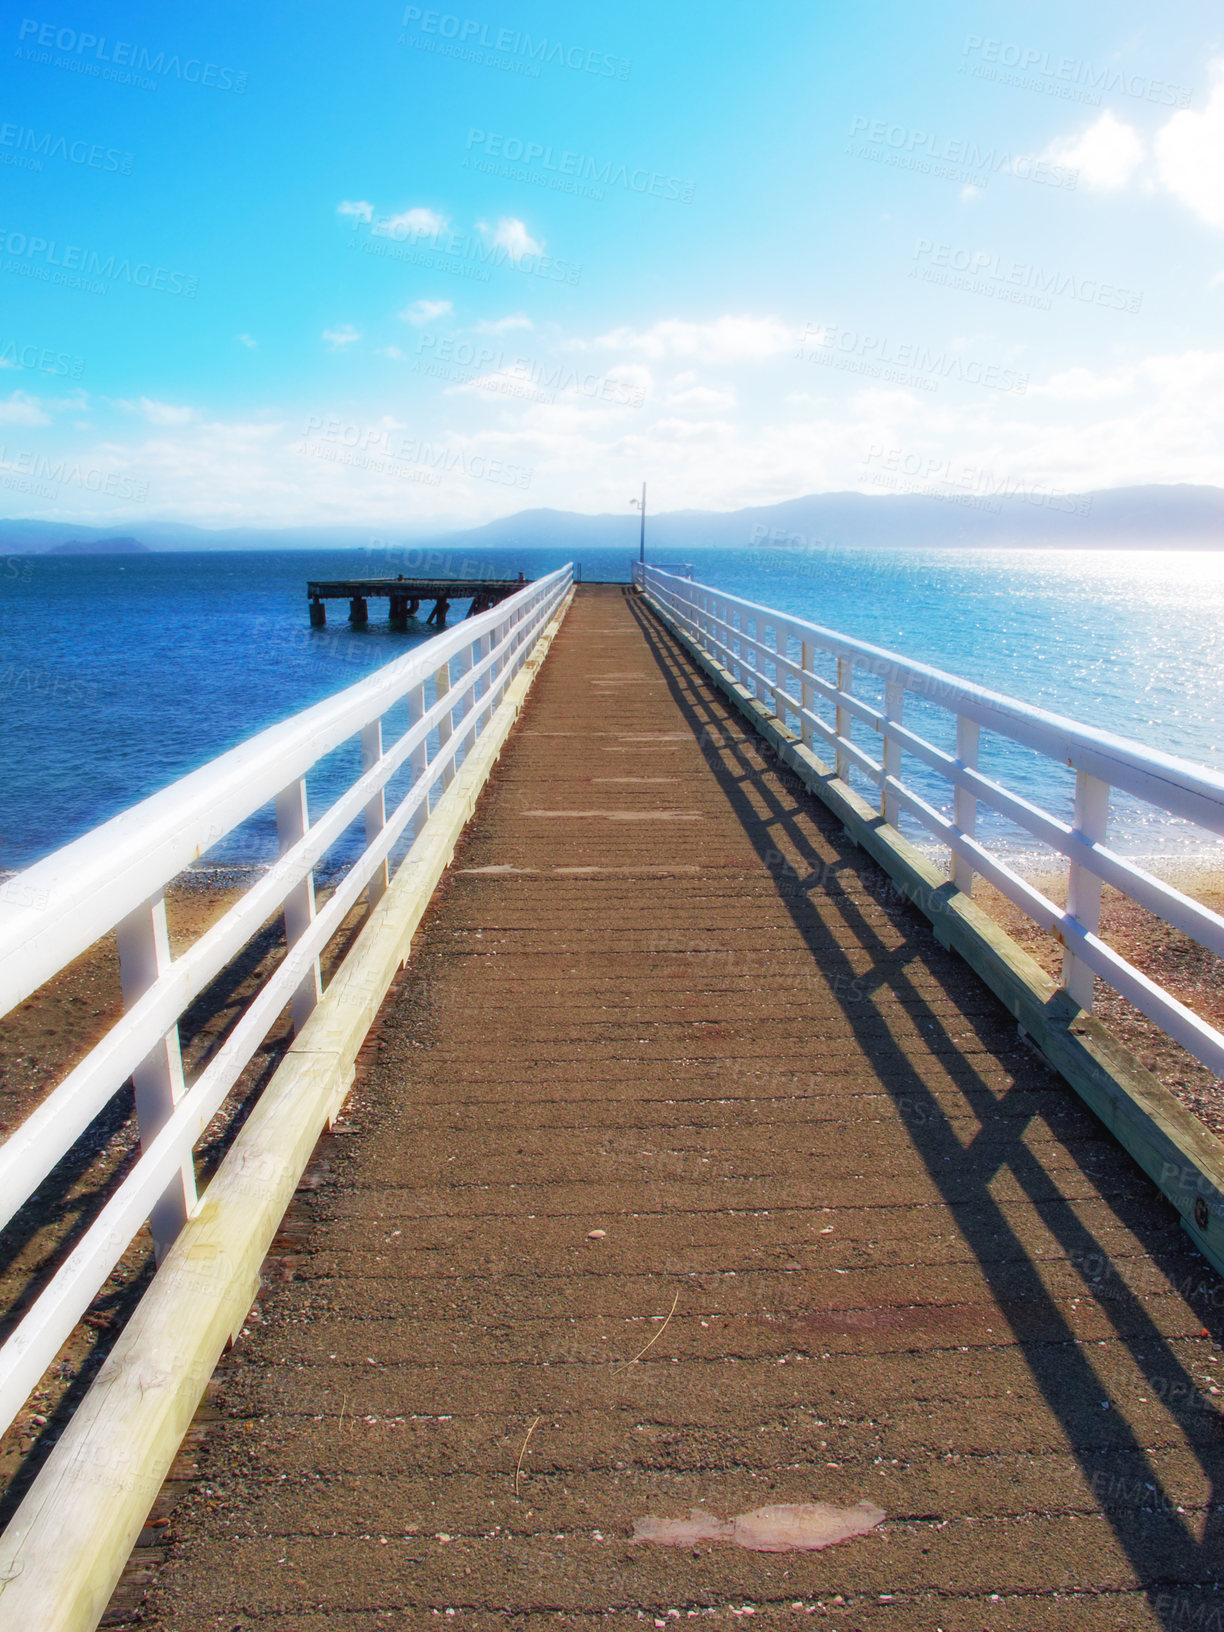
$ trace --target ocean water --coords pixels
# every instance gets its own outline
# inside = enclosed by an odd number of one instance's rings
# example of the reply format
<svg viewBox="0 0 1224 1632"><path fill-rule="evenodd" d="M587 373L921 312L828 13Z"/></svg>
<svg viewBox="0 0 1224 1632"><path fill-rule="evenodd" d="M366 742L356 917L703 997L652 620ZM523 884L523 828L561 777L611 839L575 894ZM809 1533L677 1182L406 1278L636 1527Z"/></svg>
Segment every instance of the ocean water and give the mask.
<svg viewBox="0 0 1224 1632"><path fill-rule="evenodd" d="M19 870L264 727L340 689L430 637L421 627L399 634L378 620L386 602L372 602L373 621L364 631L350 628L344 602L331 602L327 630L308 628L306 578L392 575L537 576L565 559L554 550L486 551L443 557L408 548L398 552L330 551L0 558L0 872ZM764 543L736 551L694 547L685 555L706 582L943 668L960 677L1224 771L1224 553L815 549ZM1119 798L1110 834L1118 848L1137 854L1198 855L1209 848L1208 836ZM983 766L1060 814L1070 811L1070 776L1019 749L984 738ZM272 815L266 813L220 845L211 860L253 863L276 853ZM312 806L324 808L356 764L355 750L337 753L310 781ZM586 553L585 578L627 579L629 552ZM944 718L919 703L908 718L934 740L950 745ZM1023 836L989 822L986 831L1023 850Z"/></svg>

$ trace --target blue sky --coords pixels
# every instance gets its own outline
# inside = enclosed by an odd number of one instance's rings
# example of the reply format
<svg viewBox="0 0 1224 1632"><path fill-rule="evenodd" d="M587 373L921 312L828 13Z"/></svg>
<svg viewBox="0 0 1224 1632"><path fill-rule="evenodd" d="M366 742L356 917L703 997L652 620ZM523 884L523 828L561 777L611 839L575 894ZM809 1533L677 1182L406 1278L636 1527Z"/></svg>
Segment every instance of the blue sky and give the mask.
<svg viewBox="0 0 1224 1632"><path fill-rule="evenodd" d="M1137 481L1217 481L1224 370L1224 21L1209 4L906 4L899 0L780 0L752 15L741 0L595 6L502 0L452 6L221 4L199 9L69 4L9 13L0 36L5 88L0 116L0 499L6 514L105 523L464 525L533 505L616 511L646 478L654 508L731 508L820 491L1076 491Z"/></svg>

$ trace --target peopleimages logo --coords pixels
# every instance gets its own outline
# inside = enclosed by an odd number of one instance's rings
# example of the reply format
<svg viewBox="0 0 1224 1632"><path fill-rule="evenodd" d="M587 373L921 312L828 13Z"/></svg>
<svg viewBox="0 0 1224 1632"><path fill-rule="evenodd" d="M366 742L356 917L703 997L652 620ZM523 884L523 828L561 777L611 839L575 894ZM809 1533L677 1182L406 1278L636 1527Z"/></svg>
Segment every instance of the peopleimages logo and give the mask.
<svg viewBox="0 0 1224 1632"><path fill-rule="evenodd" d="M458 473L470 478L525 489L531 485L533 470L513 463L428 442L381 426L363 426L341 420L338 416L310 416L305 426L303 444L294 451L306 457L438 486L443 476Z"/></svg>
<svg viewBox="0 0 1224 1632"><path fill-rule="evenodd" d="M87 167L125 175L132 174L134 156L131 152L103 146L85 139L75 139L10 123L0 124L0 148L11 150L24 167L27 154L31 161L27 167L42 170L42 159L57 159ZM0 162L10 162L8 153L0 153Z"/></svg>
<svg viewBox="0 0 1224 1632"><path fill-rule="evenodd" d="M60 246L57 241L0 227L0 254L11 258L3 264L3 270L65 287L79 288L92 293L106 293L110 283L125 283L167 294L196 298L198 277L144 262L137 262L71 244Z"/></svg>
<svg viewBox="0 0 1224 1632"><path fill-rule="evenodd" d="M934 348L915 341L897 341L889 336L835 324L808 324L803 332L796 358L874 377L918 384L925 390L937 390L939 380L952 380L1006 393L1026 394L1030 375L997 363L985 362L946 348Z"/></svg>
<svg viewBox="0 0 1224 1632"><path fill-rule="evenodd" d="M1140 311L1144 292L1026 261L1018 261L987 251L969 249L921 238L915 248L909 277L1048 311L1055 295L1085 303L1134 314Z"/></svg>
<svg viewBox="0 0 1224 1632"><path fill-rule="evenodd" d="M1193 96L1189 87L1076 57L1060 56L1047 50L997 38L969 34L963 42L961 72L1099 106L1104 94L1123 95L1169 107L1188 108Z"/></svg>
<svg viewBox="0 0 1224 1632"><path fill-rule="evenodd" d="M1051 489L986 467L884 444L872 444L864 461L863 479L875 485L893 487L902 492L917 492L933 498L998 511L1000 496L1078 516L1086 516L1091 512L1092 497ZM960 491L947 493L948 486Z"/></svg>
<svg viewBox="0 0 1224 1632"><path fill-rule="evenodd" d="M544 362L521 354L513 355L496 346L479 344L465 339L426 333L419 337L414 372L474 385L493 394L521 396L548 403L556 403L558 393L571 393L615 405L636 408L645 405L644 387L614 377L580 372L561 363Z"/></svg>
<svg viewBox="0 0 1224 1632"><path fill-rule="evenodd" d="M1060 189L1076 190L1079 172L1032 154L1010 152L966 137L948 137L926 130L859 114L852 117L848 154L951 180L985 185L989 178L1000 174ZM855 145L853 138L863 135L866 143Z"/></svg>
<svg viewBox="0 0 1224 1632"><path fill-rule="evenodd" d="M138 82L141 75L169 77L242 95L246 89L247 73L194 57L186 57L136 44L25 17L19 25L19 57L56 66L71 67L82 73L122 83ZM63 54L58 60L49 54L53 51Z"/></svg>
<svg viewBox="0 0 1224 1632"><path fill-rule="evenodd" d="M8 368L32 370L49 375L80 378L84 371L84 359L34 343L23 343L0 335L0 369Z"/></svg>
<svg viewBox="0 0 1224 1632"><path fill-rule="evenodd" d="M523 166L522 179L541 181L557 190L576 190L571 184L592 183L597 189L620 186L630 191L671 201L692 203L696 183L642 167L633 167L611 160L601 161L587 155L540 142L472 127L468 130L465 151ZM547 177L528 173L538 164ZM503 163L496 173L510 174L507 164ZM602 198L602 190L592 195Z"/></svg>
<svg viewBox="0 0 1224 1632"><path fill-rule="evenodd" d="M505 245L473 233L409 227L401 218L389 215L372 216L368 224L369 238L361 236L361 222L354 217L350 247L365 253L400 259L488 282L493 267L507 267L522 274L539 276L547 280L577 285L581 276L581 264L544 254L538 250L513 252ZM382 241L388 239L414 247L400 250Z"/></svg>
<svg viewBox="0 0 1224 1632"><path fill-rule="evenodd" d="M520 59L524 71L535 78L541 64L559 66L605 78L628 79L631 61L604 51L524 33L509 27L493 29L487 22L409 5L404 10L401 25L405 30L414 25L418 33L427 37L422 43L426 48L448 55L480 61L482 49L506 59ZM443 43L435 47L434 38Z"/></svg>
<svg viewBox="0 0 1224 1632"><path fill-rule="evenodd" d="M91 492L139 503L146 502L148 494L148 482L121 470L82 466L61 457L56 459L28 450L12 449L0 444L0 485L22 491L27 489L20 484L72 486Z"/></svg>

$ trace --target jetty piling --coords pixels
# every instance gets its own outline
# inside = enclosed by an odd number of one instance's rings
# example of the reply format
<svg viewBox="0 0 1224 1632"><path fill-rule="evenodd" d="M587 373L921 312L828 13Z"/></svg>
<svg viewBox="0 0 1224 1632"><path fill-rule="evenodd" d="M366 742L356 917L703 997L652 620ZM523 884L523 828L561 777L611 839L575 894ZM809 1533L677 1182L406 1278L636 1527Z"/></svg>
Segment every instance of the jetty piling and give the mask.
<svg viewBox="0 0 1224 1632"><path fill-rule="evenodd" d="M453 602L470 600L467 618L478 616L522 589L528 581L521 573L516 579L410 579L402 576L386 580L361 580L309 581L307 587L310 627L326 627L326 600L348 599L349 603L349 622L355 627L365 627L369 620L369 600L385 598L389 603L388 622L391 628L405 629L424 601L433 601L433 607L425 623L440 628L444 626Z"/></svg>

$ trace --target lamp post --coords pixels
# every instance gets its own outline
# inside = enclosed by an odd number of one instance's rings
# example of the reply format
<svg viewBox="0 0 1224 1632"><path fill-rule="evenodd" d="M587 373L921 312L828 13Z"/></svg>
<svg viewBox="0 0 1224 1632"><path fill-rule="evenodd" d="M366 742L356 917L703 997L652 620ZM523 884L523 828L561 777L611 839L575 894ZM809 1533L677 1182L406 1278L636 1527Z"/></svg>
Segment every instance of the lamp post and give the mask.
<svg viewBox="0 0 1224 1632"><path fill-rule="evenodd" d="M644 564L645 526L646 516L646 483L643 481L641 499L633 499L629 500L630 506L640 508L640 536L639 561Z"/></svg>

